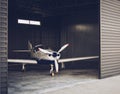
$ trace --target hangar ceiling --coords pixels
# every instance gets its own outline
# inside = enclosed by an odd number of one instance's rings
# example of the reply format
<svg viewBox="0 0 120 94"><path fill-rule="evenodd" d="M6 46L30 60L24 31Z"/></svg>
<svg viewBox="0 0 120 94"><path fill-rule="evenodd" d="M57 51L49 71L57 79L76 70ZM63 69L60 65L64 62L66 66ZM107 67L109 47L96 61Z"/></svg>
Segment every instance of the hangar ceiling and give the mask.
<svg viewBox="0 0 120 94"><path fill-rule="evenodd" d="M78 10L79 12L80 8L81 8L90 6L95 5L98 3L98 0L14 0L16 7L17 11L21 12L21 11L25 13L27 12L28 13L34 13L38 14L42 16L48 16L57 15L61 15L72 12L72 11L76 11Z"/></svg>

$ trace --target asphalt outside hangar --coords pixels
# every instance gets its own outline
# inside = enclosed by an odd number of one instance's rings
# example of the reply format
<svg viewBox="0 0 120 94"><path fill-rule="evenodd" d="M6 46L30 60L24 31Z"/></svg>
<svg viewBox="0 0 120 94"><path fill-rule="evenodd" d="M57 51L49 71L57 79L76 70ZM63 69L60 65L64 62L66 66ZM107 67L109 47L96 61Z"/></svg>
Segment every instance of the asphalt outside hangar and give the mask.
<svg viewBox="0 0 120 94"><path fill-rule="evenodd" d="M23 66L23 63L13 62L8 63L8 94L42 94L56 90L62 88L71 86L80 83L84 83L96 80L100 78L100 30L99 22L100 24L99 14L100 16L99 9L99 0L42 0L8 0L8 59L26 59L24 60L32 59L30 53L26 51L27 52L20 52L16 50L28 50L28 43L29 41L32 45L34 49L36 45L39 45L46 49L51 49L58 52L60 48L67 43L70 45L64 49L61 53L61 59L68 58L86 57L93 56L97 56L97 58L80 60L64 63L64 68L62 68L63 64L59 64L59 72L54 74L54 76L51 76L49 70L50 72L51 67L49 63L50 61L41 61L40 64L27 64ZM23 67L25 70L23 71Z"/></svg>

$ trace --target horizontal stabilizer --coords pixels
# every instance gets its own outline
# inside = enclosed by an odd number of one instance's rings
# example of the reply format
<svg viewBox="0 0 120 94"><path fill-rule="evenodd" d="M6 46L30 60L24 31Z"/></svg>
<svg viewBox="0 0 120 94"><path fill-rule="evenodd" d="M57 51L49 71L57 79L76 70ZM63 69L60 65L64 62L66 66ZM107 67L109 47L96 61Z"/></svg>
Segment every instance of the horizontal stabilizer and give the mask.
<svg viewBox="0 0 120 94"><path fill-rule="evenodd" d="M73 58L61 59L58 61L59 63L68 62L76 61L83 60L92 59L99 58L99 56L91 56L87 57L81 57Z"/></svg>
<svg viewBox="0 0 120 94"><path fill-rule="evenodd" d="M31 52L31 50L13 50L13 52L22 52L20 53L27 52Z"/></svg>

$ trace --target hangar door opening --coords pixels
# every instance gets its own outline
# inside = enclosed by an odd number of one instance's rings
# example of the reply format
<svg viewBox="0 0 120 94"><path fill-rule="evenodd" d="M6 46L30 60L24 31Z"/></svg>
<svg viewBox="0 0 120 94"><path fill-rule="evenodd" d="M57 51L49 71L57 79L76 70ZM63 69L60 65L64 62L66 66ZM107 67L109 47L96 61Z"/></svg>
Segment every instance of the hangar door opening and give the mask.
<svg viewBox="0 0 120 94"><path fill-rule="evenodd" d="M27 51L25 52L14 51L17 50L28 50L28 41L32 44L35 49L36 44L37 45L46 49L49 48L55 50L53 51L58 51L64 44L69 43L69 45L65 50L61 52L61 58L69 58L80 57L95 56L99 56L99 5L98 0L91 0L93 1L85 0L87 1L81 0L9 0L9 26L8 33L9 39L8 46L9 44L8 51L8 58L11 59L33 59ZM86 74L89 76L89 72L90 74L91 75L95 75L96 78L98 78L99 66L99 58L95 58L93 59L85 60L69 62L70 63L65 63L65 70L62 70L57 74L63 77L65 75L69 75L73 77ZM16 80L17 78L17 74L26 76L35 74L36 72L36 78L38 75L44 75L45 78L49 76L49 74L50 64L43 65L41 64L29 64L25 65L26 69L27 70L23 73L20 72L23 64L16 64L20 61L18 61L15 63L9 64L9 78L13 81L13 77L11 79L11 75L13 76L13 74ZM47 62L42 61L45 63ZM43 44L41 45L38 44Z"/></svg>

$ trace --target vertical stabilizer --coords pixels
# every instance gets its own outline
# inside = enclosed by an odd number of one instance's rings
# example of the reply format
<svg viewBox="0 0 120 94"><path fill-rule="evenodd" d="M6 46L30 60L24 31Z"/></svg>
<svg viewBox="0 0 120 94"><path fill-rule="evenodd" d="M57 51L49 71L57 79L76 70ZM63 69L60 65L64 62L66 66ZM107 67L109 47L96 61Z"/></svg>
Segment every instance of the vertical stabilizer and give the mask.
<svg viewBox="0 0 120 94"><path fill-rule="evenodd" d="M28 49L31 50L32 50L32 43L31 45L30 41L28 41Z"/></svg>
<svg viewBox="0 0 120 94"><path fill-rule="evenodd" d="M28 43L28 49L30 52L30 56L33 57L34 57L33 48L32 44L29 40Z"/></svg>

